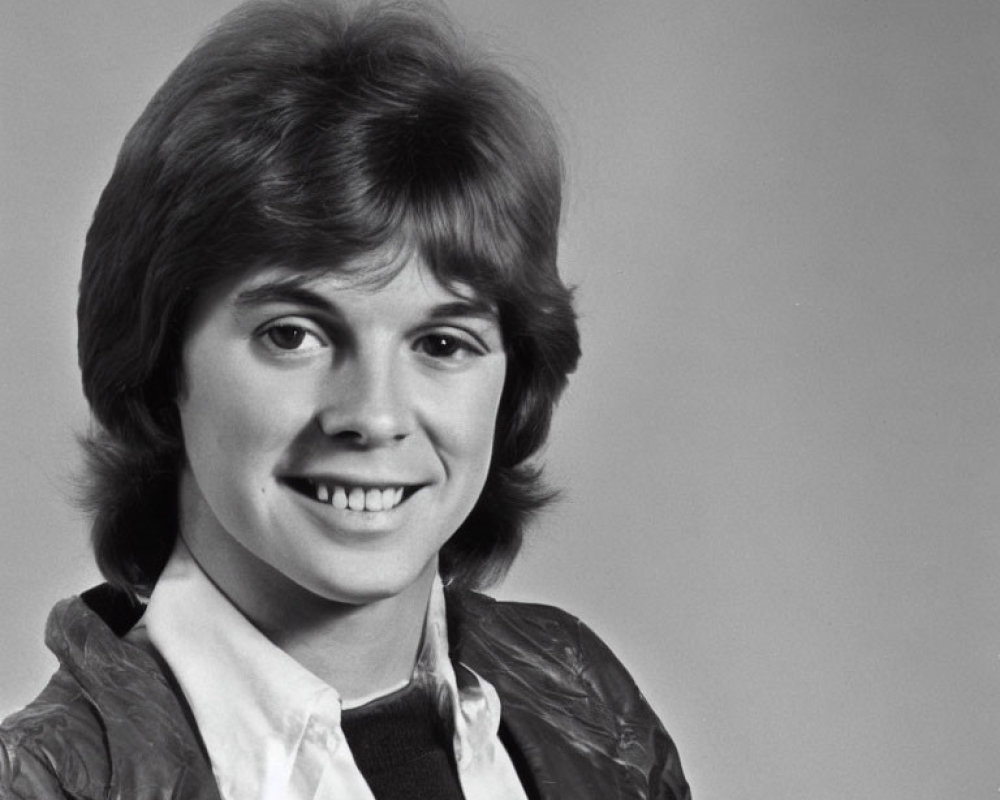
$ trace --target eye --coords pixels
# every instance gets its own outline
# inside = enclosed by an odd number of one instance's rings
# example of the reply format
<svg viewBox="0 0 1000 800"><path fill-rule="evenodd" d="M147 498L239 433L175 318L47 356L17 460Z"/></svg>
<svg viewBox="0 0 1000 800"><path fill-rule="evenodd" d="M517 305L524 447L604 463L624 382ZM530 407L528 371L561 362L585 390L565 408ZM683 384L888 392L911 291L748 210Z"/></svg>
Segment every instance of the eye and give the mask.
<svg viewBox="0 0 1000 800"><path fill-rule="evenodd" d="M268 326L260 334L269 347L279 351L301 353L324 347L325 343L317 333L302 325L282 322Z"/></svg>
<svg viewBox="0 0 1000 800"><path fill-rule="evenodd" d="M464 338L450 333L434 332L420 337L416 342L415 349L422 353L435 359L448 360L459 360L470 356L483 354L481 348Z"/></svg>

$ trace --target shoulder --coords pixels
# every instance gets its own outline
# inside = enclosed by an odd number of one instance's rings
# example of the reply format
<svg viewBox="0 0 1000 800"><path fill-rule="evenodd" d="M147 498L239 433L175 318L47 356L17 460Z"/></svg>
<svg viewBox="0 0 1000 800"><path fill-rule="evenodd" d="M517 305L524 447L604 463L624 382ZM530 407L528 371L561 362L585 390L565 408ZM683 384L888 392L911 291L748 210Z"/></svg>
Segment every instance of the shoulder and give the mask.
<svg viewBox="0 0 1000 800"><path fill-rule="evenodd" d="M614 796L679 800L690 797L676 747L626 668L602 639L577 617L556 607L531 603L503 602L475 593L460 593L449 599L457 637L455 657L487 679L498 690L508 725L516 730L519 739L535 752L551 754L553 750L574 751L581 758L572 768L554 769L550 774L566 781L568 774L575 773L580 781L615 780ZM601 778L593 774L594 768L602 772Z"/></svg>
<svg viewBox="0 0 1000 800"><path fill-rule="evenodd" d="M0 797L23 798L61 797L65 794L77 797L99 796L100 789L109 783L109 755L104 737L104 728L96 711L64 668L60 668L37 698L26 707L7 718L0 725Z"/></svg>
<svg viewBox="0 0 1000 800"><path fill-rule="evenodd" d="M163 666L148 652L120 638L137 616L136 609L107 587L58 603L49 616L45 641L61 663L58 670L34 702L0 723L0 798L18 800L72 797L81 800L112 797L159 798L176 796L217 798L209 768L183 700Z"/></svg>
<svg viewBox="0 0 1000 800"><path fill-rule="evenodd" d="M543 604L501 601L476 593L464 593L457 598L465 628L458 635L490 646L496 652L516 651L547 672L559 674L561 678L587 688L594 694L628 704L638 691L631 676L614 653L592 629L577 617L559 608Z"/></svg>

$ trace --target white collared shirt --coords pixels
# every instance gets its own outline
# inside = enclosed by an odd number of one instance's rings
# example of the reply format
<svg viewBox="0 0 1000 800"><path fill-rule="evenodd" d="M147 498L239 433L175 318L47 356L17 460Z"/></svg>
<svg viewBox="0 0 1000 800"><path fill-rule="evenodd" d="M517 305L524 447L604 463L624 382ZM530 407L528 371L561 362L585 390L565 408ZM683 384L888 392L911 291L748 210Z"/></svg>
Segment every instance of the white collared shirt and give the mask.
<svg viewBox="0 0 1000 800"><path fill-rule="evenodd" d="M181 538L151 595L143 620L149 638L174 673L197 722L223 800L375 800L356 764L340 724L342 703L339 693L273 644L244 617L204 574ZM444 590L436 576L430 597L422 644L412 679L430 688L442 714L453 719L453 745L460 783L466 800L526 800L525 792L499 736L500 700L493 686L463 665L453 665L449 658Z"/></svg>

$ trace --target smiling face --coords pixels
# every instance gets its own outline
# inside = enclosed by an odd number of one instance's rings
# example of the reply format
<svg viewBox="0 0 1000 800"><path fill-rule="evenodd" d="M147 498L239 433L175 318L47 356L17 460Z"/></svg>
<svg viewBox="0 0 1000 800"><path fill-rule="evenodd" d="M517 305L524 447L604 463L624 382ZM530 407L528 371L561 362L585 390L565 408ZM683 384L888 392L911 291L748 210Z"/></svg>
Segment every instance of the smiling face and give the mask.
<svg viewBox="0 0 1000 800"><path fill-rule="evenodd" d="M494 309L469 293L443 287L415 256L390 281L374 285L348 273L300 273L280 268L257 271L207 297L196 307L182 352L182 389L178 404L187 461L180 486L181 534L210 576L242 607L257 597L314 597L356 605L415 592L424 595L436 570L438 551L473 508L486 479L507 361Z"/></svg>

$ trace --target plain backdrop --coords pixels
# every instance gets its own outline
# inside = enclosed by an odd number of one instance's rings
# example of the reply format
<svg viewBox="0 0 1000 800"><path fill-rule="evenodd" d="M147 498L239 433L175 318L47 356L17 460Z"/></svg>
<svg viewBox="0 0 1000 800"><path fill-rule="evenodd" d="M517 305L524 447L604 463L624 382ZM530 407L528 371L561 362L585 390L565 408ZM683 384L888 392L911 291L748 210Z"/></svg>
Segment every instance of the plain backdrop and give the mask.
<svg viewBox="0 0 1000 800"><path fill-rule="evenodd" d="M1000 784L1000 123L1000 2L984 0L449 0L459 23L536 86L563 127L570 178L563 252L564 273L578 288L585 356L559 412L548 455L552 476L568 489L564 500L539 526L500 595L553 602L584 616L626 662L676 739L697 800L995 798ZM55 666L41 639L46 612L56 600L94 584L85 521L65 502L78 461L73 436L88 424L75 366L75 288L85 229L123 135L159 83L230 0L3 0L0 24L0 264L0 476L3 554L0 564L0 714L26 703Z"/></svg>

